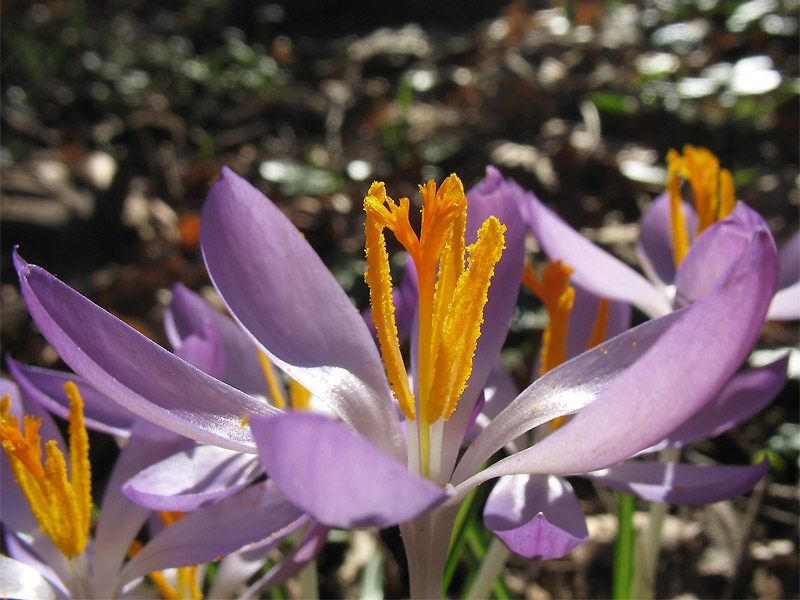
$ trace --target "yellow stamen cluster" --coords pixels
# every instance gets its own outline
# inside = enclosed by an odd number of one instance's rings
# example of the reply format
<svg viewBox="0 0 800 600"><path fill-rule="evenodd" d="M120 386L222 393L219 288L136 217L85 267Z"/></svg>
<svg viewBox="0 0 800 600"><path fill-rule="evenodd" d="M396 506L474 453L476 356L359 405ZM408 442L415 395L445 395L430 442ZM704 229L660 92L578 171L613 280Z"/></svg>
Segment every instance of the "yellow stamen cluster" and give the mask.
<svg viewBox="0 0 800 600"><path fill-rule="evenodd" d="M286 409L287 405L286 395L283 387L276 374L274 366L267 356L263 354L260 350L257 350L259 358L273 403L276 408ZM293 379L289 379L289 397L288 404L295 410L306 410L310 407L311 393L301 385ZM243 417L243 425L248 424Z"/></svg>
<svg viewBox="0 0 800 600"><path fill-rule="evenodd" d="M70 479L68 478L65 458L54 439L45 444L45 463L41 464L42 455L41 440L38 432L41 423L38 418L26 415L22 432L16 418L10 414L10 398L7 394L0 401L0 441L9 458L12 471L42 529L51 539L56 547L69 559L82 554L88 540L92 504L88 437L84 423L82 399L75 384L69 381L64 387L70 400L69 429Z"/></svg>
<svg viewBox="0 0 800 600"><path fill-rule="evenodd" d="M541 359L540 376L566 361L567 357L566 339L570 313L574 302L575 291L569 284L569 277L574 270L558 261L548 263L539 277L530 263L526 262L523 272L523 284L539 297L545 306L549 317L548 324L544 332Z"/></svg>
<svg viewBox="0 0 800 600"><path fill-rule="evenodd" d="M479 229L477 242L466 249L465 236L467 202L462 183L456 175L450 175L438 189L433 180L420 188L424 204L420 237L416 235L409 221L409 200L405 197L396 202L387 196L384 183L373 183L365 200L367 272L364 277L369 286L373 317L388 378L402 410L409 420L419 419L421 430L442 418L448 419L454 410L471 374L473 357L480 332L490 281L505 244L505 227L494 217L489 217ZM409 387L408 377L400 350L392 298L392 283L384 234L384 228L389 228L414 260L419 285L419 398L417 403Z"/></svg>
<svg viewBox="0 0 800 600"><path fill-rule="evenodd" d="M689 183L692 193L694 205L698 216L698 227L695 235L699 234L712 224L726 217L733 210L735 203L735 192L731 173L726 169L721 169L718 158L707 149L685 145L681 156L676 150L670 150L667 156L668 170L668 180L667 189L670 200L670 217L673 251L676 268L680 265L689 248L689 235L682 210L681 178Z"/></svg>

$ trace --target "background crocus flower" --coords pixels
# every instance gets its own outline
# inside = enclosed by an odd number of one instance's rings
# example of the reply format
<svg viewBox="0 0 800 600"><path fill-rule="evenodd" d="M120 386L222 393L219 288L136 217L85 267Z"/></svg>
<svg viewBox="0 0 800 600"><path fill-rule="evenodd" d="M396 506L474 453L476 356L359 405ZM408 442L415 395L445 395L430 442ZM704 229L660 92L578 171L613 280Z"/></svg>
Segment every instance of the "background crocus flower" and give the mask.
<svg viewBox="0 0 800 600"><path fill-rule="evenodd" d="M693 301L716 275L729 267L729 261L739 254L741 244L746 242L747 235L741 233L757 226L769 230L762 217L744 204L733 204L733 187L725 186L725 210L715 209L710 199L713 190L705 189L702 182L719 181L719 164L704 154L707 158L690 171L684 171L680 165L686 160L671 154L673 165L670 177L670 189L657 198L641 216L638 249L642 267L649 280L621 261L585 238L539 201L533 193L527 191L521 210L541 248L551 260L559 260L573 269L572 280L598 296L630 303L650 317L659 316ZM797 242L792 241L781 255L781 276L778 292L767 318L800 318L800 293ZM704 214L702 228L696 210L675 194L676 182L682 173L697 191L696 195L702 199L699 209ZM679 262L675 257L675 245L683 247ZM688 153L693 156L701 150L693 149ZM675 223L675 214L683 217Z"/></svg>
<svg viewBox="0 0 800 600"><path fill-rule="evenodd" d="M197 435L239 449L253 449L249 428L241 429L241 415L247 412L263 463L280 490L289 500L324 525L344 528L400 522L410 562L412 595L420 598L441 594L441 572L457 507L469 491L482 482L502 475L583 472L604 468L649 447L697 411L723 386L754 344L777 280L777 260L773 242L764 230L752 235L740 259L716 279L706 295L689 307L614 338L607 348L594 348L544 375L494 418L459 459L462 441L487 375L496 362L515 303L521 272L525 227L517 212L518 192L491 168L485 181L468 193L470 207L464 231L473 232L492 214L506 226L505 249L494 271L468 383L448 421L443 421L436 481L417 473L403 437L398 409L374 340L360 315L308 244L281 212L250 185L227 170L208 196L201 229L204 256L214 284L236 320L271 360L335 410L342 424L317 415L271 411L218 381L164 355L114 322L111 317L38 268L17 261L23 292L40 329L69 365L135 412L167 418ZM481 471L481 465L495 452L536 425L584 409L548 438ZM83 329L91 322L101 322L108 333L97 340ZM130 361L138 361L135 372L148 374L147 380L129 375ZM105 356L112 347L118 349L115 358Z"/></svg>
<svg viewBox="0 0 800 600"><path fill-rule="evenodd" d="M489 496L484 513L484 522L510 549L528 558L548 559L559 558L589 537L580 507L570 483L550 475L516 475L501 478ZM748 490L767 472L768 460L759 464L743 467L682 465L671 462L626 462L583 475L614 488L648 500L681 504L704 504L734 497ZM756 413L773 399L785 385L788 356L767 365L735 375L711 401L668 435L663 441L643 451L642 455L672 447L678 448L702 438L718 435ZM544 270L560 272L563 277L545 277L533 283L533 290L544 299L551 318L544 338L561 337L562 356L557 356L558 344L543 344L541 353L547 356L538 362L555 366L587 349L587 343L593 346L605 342L607 336L614 336L625 319L624 303L616 311L623 317L605 321L606 333L593 341L602 312L598 307L603 301L582 289L574 289L575 298L582 298L580 305L561 311L553 308L553 298L569 299L571 288L568 284L569 268L552 263ZM556 421L537 428L539 439L561 425ZM583 346L568 343L568 338L583 340Z"/></svg>
<svg viewBox="0 0 800 600"><path fill-rule="evenodd" d="M309 542L299 545L306 550L303 560L281 561L260 584L261 588L278 584L299 571L313 556L308 553L309 543L326 539L327 528L306 525L308 519L271 486L260 486L229 498L263 473L255 456L210 445L197 446L189 439L162 430L162 436L181 440L182 448L174 447L172 456L163 453L150 463L139 463L139 473L129 472L126 478L113 483L141 506L140 511L193 511L191 516L165 531L142 549L121 574L121 583L158 569L198 564L244 548L248 560L232 557L226 564L225 577L215 580L215 590L225 591L239 586L258 570L273 547L287 535L305 525ZM271 381L266 370L273 368L268 364L262 365L256 350L234 323L213 309L197 295L182 286L177 286L165 316L166 329L175 349L175 355L208 374L241 386L266 403L268 398L290 396L294 401L303 391L294 390L288 395L278 380ZM27 367L9 359L9 368L28 396L57 414L67 416L68 400L62 388L64 381L75 380L86 398L87 423L92 428L124 438L129 438L136 416L73 374ZM226 515L238 515L236 527L225 521Z"/></svg>

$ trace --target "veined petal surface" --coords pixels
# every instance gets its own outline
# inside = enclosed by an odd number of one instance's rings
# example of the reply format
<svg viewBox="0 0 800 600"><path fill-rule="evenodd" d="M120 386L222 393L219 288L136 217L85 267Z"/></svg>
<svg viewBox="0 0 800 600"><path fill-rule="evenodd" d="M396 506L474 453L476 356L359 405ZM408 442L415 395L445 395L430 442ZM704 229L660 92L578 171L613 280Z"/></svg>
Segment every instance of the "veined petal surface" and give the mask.
<svg viewBox="0 0 800 600"><path fill-rule="evenodd" d="M211 279L230 312L271 360L317 397L327 401L342 419L396 456L404 453L391 393L377 348L364 321L334 278L300 233L275 205L242 178L224 167L221 179L211 189L202 213L201 234L203 254Z"/></svg>
<svg viewBox="0 0 800 600"><path fill-rule="evenodd" d="M173 294L164 316L165 328L173 348L177 348L184 339L194 334L205 326L212 326L216 331L221 341L224 361L224 374L220 379L230 385L251 395L264 395L267 388L263 371L260 364L255 346L248 336L232 319L213 308L201 296L179 283L173 287Z"/></svg>
<svg viewBox="0 0 800 600"><path fill-rule="evenodd" d="M123 569L120 577L123 583L148 573L171 567L191 566L216 560L222 556L257 544L276 543L284 536L300 527L307 519L303 512L286 499L269 480L241 491L215 504L190 513L158 533Z"/></svg>
<svg viewBox="0 0 800 600"><path fill-rule="evenodd" d="M594 244L572 228L551 210L545 206L530 192L527 196L527 217L530 228L543 250L552 261L559 260L573 269L572 280L598 296L631 303L653 318L670 312L671 307L665 296L641 275L618 259Z"/></svg>
<svg viewBox="0 0 800 600"><path fill-rule="evenodd" d="M70 409L70 402L64 389L64 384L71 381L75 383L84 402L85 423L87 428L122 437L128 437L135 415L96 390L76 374L24 365L8 357L6 362L10 372L25 395L61 418L67 420Z"/></svg>
<svg viewBox="0 0 800 600"><path fill-rule="evenodd" d="M560 558L588 539L588 531L582 508L570 485L567 481L552 475L516 475L501 477L488 497L483 516L485 525L514 552L528 559L549 560Z"/></svg>
<svg viewBox="0 0 800 600"><path fill-rule="evenodd" d="M345 529L374 526L384 527L407 521L444 501L448 495L445 489L424 478L409 471L405 465L350 429L323 416L306 413L288 413L276 418L251 417L251 424L266 471L286 496L322 524Z"/></svg>
<svg viewBox="0 0 800 600"><path fill-rule="evenodd" d="M182 435L204 442L246 452L254 452L254 447L250 430L240 424L243 416L248 413L268 415L278 413L276 409L245 394L204 373L156 344L39 267L27 263L15 253L15 261L23 295L33 318L42 333L63 360L79 375L99 391L137 415Z"/></svg>
<svg viewBox="0 0 800 600"><path fill-rule="evenodd" d="M534 446L502 460L458 486L457 497L479 483L495 476L520 473L574 474L607 467L623 460L661 440L715 397L748 355L757 339L777 282L777 256L774 243L768 231L761 229L754 232L747 248L725 277L702 300L682 311L644 324L630 331L640 332L645 326L656 327L664 319L680 315L642 355L619 364L617 374L594 391L596 399L567 423ZM567 374L573 362L583 360L600 348L611 350L611 341L558 367L533 384L529 391L549 376L558 375L562 368ZM580 374L576 373L564 383L569 393L575 393L574 382ZM475 442L480 445L482 436L491 437L490 425ZM515 401L507 410L523 408ZM530 411L535 404L535 396L526 408Z"/></svg>
<svg viewBox="0 0 800 600"><path fill-rule="evenodd" d="M215 502L235 492L251 482L263 472L256 457L209 445L201 445L179 452L141 471L126 482L122 488L123 492L136 503L157 510L179 512L192 511Z"/></svg>
<svg viewBox="0 0 800 600"><path fill-rule="evenodd" d="M637 496L646 500L673 504L696 505L708 504L736 497L750 490L769 470L769 459L765 458L762 462L751 466L705 466L649 461L628 461L603 470L587 474L587 476L616 490Z"/></svg>
<svg viewBox="0 0 800 600"><path fill-rule="evenodd" d="M679 307L685 306L699 300L711 289L718 284L719 279L727 273L749 245L755 232L760 231L768 232L769 228L761 215L740 201L726 218L708 227L692 244L677 273L675 281L676 288L675 305Z"/></svg>

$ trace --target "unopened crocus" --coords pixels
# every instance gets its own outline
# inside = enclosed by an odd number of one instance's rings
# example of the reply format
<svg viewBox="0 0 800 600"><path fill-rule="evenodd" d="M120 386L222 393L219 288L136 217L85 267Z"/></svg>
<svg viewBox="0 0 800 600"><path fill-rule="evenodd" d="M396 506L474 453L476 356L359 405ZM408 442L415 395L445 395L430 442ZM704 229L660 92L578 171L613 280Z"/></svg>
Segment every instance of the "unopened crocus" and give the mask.
<svg viewBox="0 0 800 600"><path fill-rule="evenodd" d="M363 319L301 234L270 201L228 169L211 190L200 222L203 252L211 278L232 315L269 359L332 408L341 421L302 412L278 413L161 355L102 311L40 269L17 260L23 292L39 328L70 367L133 411L188 423L194 434L244 450L257 450L271 479L288 499L324 525L347 528L400 523L409 561L412 597L439 597L443 566L456 511L466 494L484 481L511 474L572 474L606 468L652 445L705 405L723 386L753 346L776 285L778 257L768 231L754 232L739 259L710 283L708 293L691 306L636 328L547 372L498 414L461 455L463 439L485 380L497 360L515 304L522 269L525 226L518 213L516 191L492 168L484 181L465 195L456 177L422 187L425 206L420 237L409 226L410 201L393 202L378 183L367 197L368 276L380 345L380 353ZM387 227L415 258L419 296L409 369L395 342L391 287L382 237ZM488 457L535 426L577 411L573 418L547 438L481 470ZM250 429L241 425L242 415L249 414Z"/></svg>

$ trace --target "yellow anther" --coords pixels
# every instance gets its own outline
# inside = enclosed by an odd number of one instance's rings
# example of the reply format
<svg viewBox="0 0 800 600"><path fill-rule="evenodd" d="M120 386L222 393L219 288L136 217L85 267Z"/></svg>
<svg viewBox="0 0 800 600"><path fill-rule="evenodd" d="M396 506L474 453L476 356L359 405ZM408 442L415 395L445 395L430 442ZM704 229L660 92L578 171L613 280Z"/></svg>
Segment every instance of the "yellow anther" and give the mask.
<svg viewBox="0 0 800 600"><path fill-rule="evenodd" d="M593 328L587 349L590 349L600 344L607 339L607 333L610 310L610 301L606 298L600 298L598 305L598 311L593 326Z"/></svg>
<svg viewBox="0 0 800 600"><path fill-rule="evenodd" d="M410 390L404 362L400 351L394 306L392 299L392 283L383 229L387 223L377 217L379 213L370 207L369 200L375 197L371 196L365 200L364 206L367 214L365 227L366 233L366 250L367 270L365 274L365 280L369 287L373 321L376 327L380 347L389 382L402 411L409 420L415 419L413 395ZM372 184L371 193L376 189L377 184Z"/></svg>
<svg viewBox="0 0 800 600"><path fill-rule="evenodd" d="M19 432L17 419L9 414L11 400L7 395L0 403L0 439L9 459L16 481L24 493L41 528L51 539L56 547L69 559L82 553L88 540L91 510L91 485L88 437L84 423L82 399L75 384L69 381L64 387L71 404L69 419L70 478L67 477L67 464L54 439L45 444L45 460L43 468L41 462L42 456L41 441L38 431L41 421L30 416L25 417L24 433Z"/></svg>
<svg viewBox="0 0 800 600"><path fill-rule="evenodd" d="M364 277L369 286L372 312L389 381L404 413L409 420L418 420L420 471L428 476L430 425L441 418L449 419L471 374L473 357L480 332L490 279L504 247L505 227L492 216L481 227L476 244L465 249L467 199L460 178L453 174L446 179L438 189L434 180L420 187L423 202L421 230L418 238L409 223L409 200L403 199L397 204L387 196L383 183L374 183L365 199L367 272ZM409 389L407 372L400 352L391 293L392 287L383 228L389 228L413 258L417 274L419 307L418 379L419 397L416 401ZM465 264L469 249L469 267Z"/></svg>
<svg viewBox="0 0 800 600"><path fill-rule="evenodd" d="M434 422L441 417L448 419L456 407L458 399L464 390L472 370L472 363L483 320L483 313L488 297L488 291L495 265L499 260L505 247L505 226L495 217L489 217L479 229L477 242L468 248L470 266L460 273L454 290L449 298L448 308L440 330L435 332L438 341L432 387L427 408L429 422ZM437 287L437 301L440 291Z"/></svg>
<svg viewBox="0 0 800 600"><path fill-rule="evenodd" d="M257 349L258 356L264 373L270 395L273 403L276 408L283 409L286 407L286 399L281 385L275 373L273 365L266 355Z"/></svg>
<svg viewBox="0 0 800 600"><path fill-rule="evenodd" d="M566 342L569 317L574 301L575 290L569 284L569 279L572 269L558 261L554 262L549 262L542 272L541 276L537 276L531 265L526 263L523 273L523 283L541 299L549 315L549 321L543 335L540 376L566 361L567 357Z"/></svg>
<svg viewBox="0 0 800 600"><path fill-rule="evenodd" d="M682 155L671 149L667 155L668 171L668 180L667 189L670 200L670 226L675 266L679 266L689 249L690 237L681 208L682 197L680 189L681 178L689 183L698 220L697 230L694 235L698 235L711 225L727 216L733 210L735 203L735 193L732 176L727 169L721 169L718 158L707 149L685 145Z"/></svg>
<svg viewBox="0 0 800 600"><path fill-rule="evenodd" d="M289 393L290 403L293 409L297 411L308 410L311 404L311 393L304 387L293 379L290 379L289 384Z"/></svg>

